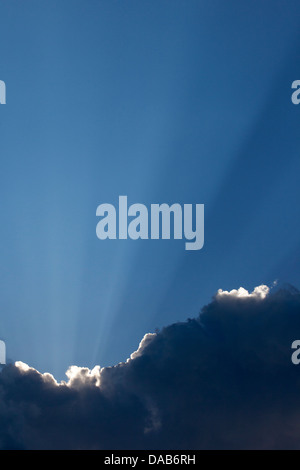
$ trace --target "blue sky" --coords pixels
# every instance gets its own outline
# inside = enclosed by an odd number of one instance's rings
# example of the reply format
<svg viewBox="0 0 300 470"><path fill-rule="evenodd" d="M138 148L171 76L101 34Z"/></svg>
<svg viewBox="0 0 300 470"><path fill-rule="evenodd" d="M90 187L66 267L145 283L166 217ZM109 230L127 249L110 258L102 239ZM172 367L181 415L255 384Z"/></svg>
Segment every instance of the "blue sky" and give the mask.
<svg viewBox="0 0 300 470"><path fill-rule="evenodd" d="M7 85L7 104L0 107L1 169L0 331L7 344L8 356L61 378L69 365L106 366L125 360L137 346L143 335L165 325L197 315L202 305L208 302L218 289L252 288L262 283L270 285L276 280L300 286L299 255L299 138L300 108L291 103L291 83L300 77L299 2L265 1L114 1L7 1L0 0L0 77ZM198 252L186 251L179 241L111 240L103 242L96 238L96 207L103 202L117 204L119 195L127 195L129 203L205 203L205 247Z"/></svg>

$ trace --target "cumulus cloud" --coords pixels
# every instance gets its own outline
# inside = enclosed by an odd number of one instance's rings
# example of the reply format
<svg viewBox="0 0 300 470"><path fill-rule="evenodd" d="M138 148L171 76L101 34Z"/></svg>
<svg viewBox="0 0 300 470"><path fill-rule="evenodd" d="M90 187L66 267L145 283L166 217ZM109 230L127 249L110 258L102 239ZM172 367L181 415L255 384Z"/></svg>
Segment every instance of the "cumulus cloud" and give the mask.
<svg viewBox="0 0 300 470"><path fill-rule="evenodd" d="M100 366L96 366L91 370L85 367L72 366L67 370L66 375L69 379L67 383L68 387L79 388L84 387L88 385L91 386L100 386L100 379L101 371Z"/></svg>
<svg viewBox="0 0 300 470"><path fill-rule="evenodd" d="M51 374L42 374L22 362L6 365L0 375L0 449L7 449L255 449L300 449L300 370L291 361L291 343L300 337L300 293L295 289L288 288L275 292L262 285L249 292L242 288L230 291L219 290L209 304L203 307L197 318L168 326L158 333L145 335L138 348L127 361L112 367L87 369L83 367L71 366L66 373L67 380L58 383Z"/></svg>
<svg viewBox="0 0 300 470"><path fill-rule="evenodd" d="M143 338L139 345L138 349L131 354L129 359L126 361L132 360L142 355L145 349L155 337L157 335L154 333L147 333Z"/></svg>
<svg viewBox="0 0 300 470"><path fill-rule="evenodd" d="M248 290L247 290L242 287L238 289L234 289L230 291L224 291L221 289L218 290L216 297L218 299L226 297L248 298L261 299L265 298L269 293L270 290L268 286L264 285L261 285L254 288L253 292L249 293Z"/></svg>

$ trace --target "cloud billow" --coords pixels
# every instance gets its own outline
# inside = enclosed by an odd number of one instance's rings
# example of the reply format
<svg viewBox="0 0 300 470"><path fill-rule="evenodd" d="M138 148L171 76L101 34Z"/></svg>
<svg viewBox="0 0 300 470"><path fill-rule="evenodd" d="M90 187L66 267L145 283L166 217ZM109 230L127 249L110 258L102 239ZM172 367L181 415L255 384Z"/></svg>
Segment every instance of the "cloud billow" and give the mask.
<svg viewBox="0 0 300 470"><path fill-rule="evenodd" d="M198 318L168 326L158 333L145 335L138 349L128 360L113 367L90 369L73 366L67 371L67 380L58 384L50 374L42 374L21 362L5 366L0 376L0 449L7 449L255 449L300 449L300 404L300 369L291 362L291 343L300 337L300 293L294 289L283 289L273 293L265 286L258 286L251 294L242 288L228 292L219 290L211 302L202 309Z"/></svg>

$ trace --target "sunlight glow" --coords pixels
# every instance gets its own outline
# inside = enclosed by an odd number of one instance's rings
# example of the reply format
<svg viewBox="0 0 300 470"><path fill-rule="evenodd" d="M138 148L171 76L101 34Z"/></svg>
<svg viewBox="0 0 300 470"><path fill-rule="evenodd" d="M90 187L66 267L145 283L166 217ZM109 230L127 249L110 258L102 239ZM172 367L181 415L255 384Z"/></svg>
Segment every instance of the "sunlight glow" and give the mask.
<svg viewBox="0 0 300 470"><path fill-rule="evenodd" d="M226 297L244 298L248 298L263 299L269 294L269 287L265 285L261 285L254 288L253 292L249 293L249 291L242 287L241 286L238 290L234 289L230 291L224 291L220 288L217 293L216 298L219 299Z"/></svg>

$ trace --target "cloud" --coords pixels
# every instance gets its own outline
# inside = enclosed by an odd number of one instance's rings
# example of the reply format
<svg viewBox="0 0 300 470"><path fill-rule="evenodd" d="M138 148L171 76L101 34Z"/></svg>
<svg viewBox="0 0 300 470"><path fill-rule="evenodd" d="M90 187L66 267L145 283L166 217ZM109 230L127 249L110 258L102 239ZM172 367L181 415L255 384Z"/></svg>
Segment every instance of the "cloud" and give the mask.
<svg viewBox="0 0 300 470"><path fill-rule="evenodd" d="M230 291L219 290L210 303L203 307L197 318L168 326L158 333L145 335L138 348L126 362L105 369L97 366L92 369L71 366L66 373L66 381L58 383L51 374L42 374L20 361L4 367L0 375L0 449L227 449L300 449L300 369L291 362L291 343L300 337L300 294L294 287L275 291L262 285L249 292L242 288Z"/></svg>
<svg viewBox="0 0 300 470"><path fill-rule="evenodd" d="M230 291L224 291L221 289L218 290L216 297L218 299L225 297L249 298L261 299L265 298L268 295L270 290L268 286L264 285L261 285L254 288L253 292L249 293L248 290L247 290L242 287L241 286L238 290L234 289Z"/></svg>
<svg viewBox="0 0 300 470"><path fill-rule="evenodd" d="M142 355L145 349L155 337L157 335L154 333L147 333L143 338L138 347L137 351L133 352L130 357L131 358L126 361L128 362Z"/></svg>

